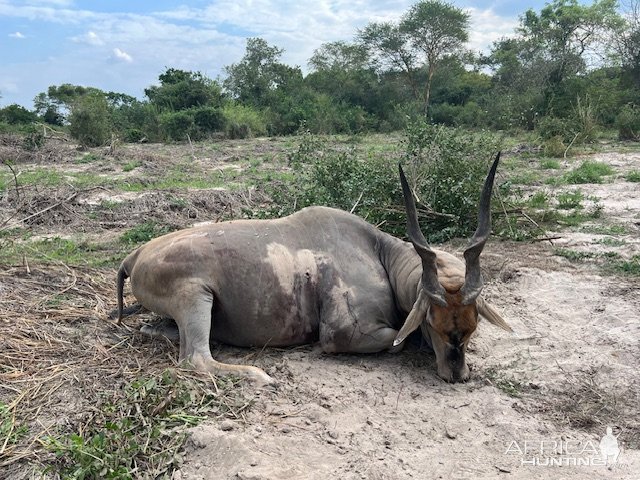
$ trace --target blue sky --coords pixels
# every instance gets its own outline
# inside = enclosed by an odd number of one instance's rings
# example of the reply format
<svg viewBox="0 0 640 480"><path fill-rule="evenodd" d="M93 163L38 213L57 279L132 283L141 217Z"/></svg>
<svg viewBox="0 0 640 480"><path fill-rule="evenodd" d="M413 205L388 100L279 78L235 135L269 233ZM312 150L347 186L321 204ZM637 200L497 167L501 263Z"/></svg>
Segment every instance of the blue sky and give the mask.
<svg viewBox="0 0 640 480"><path fill-rule="evenodd" d="M188 0L184 1L152 0L0 0L0 106L17 103L32 109L34 96L51 85L70 83L124 93L143 98L144 88L157 82L158 75L167 67L199 71L213 78L223 74L223 67L242 59L246 37L261 37L286 51L281 60L304 69L313 51L325 42L352 39L356 31L372 21L395 20L416 1L398 0ZM520 14L530 7L539 12L546 2L536 0L525 3L502 0L488 1L455 0L454 4L469 11L471 15L471 48L484 51L496 39L512 33Z"/></svg>

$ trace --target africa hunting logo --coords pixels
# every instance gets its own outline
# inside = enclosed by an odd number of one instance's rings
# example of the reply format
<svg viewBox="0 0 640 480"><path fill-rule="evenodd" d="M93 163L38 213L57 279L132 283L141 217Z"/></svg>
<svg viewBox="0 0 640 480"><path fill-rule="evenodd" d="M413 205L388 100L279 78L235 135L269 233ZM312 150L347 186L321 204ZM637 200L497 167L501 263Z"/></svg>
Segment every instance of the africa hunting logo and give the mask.
<svg viewBox="0 0 640 480"><path fill-rule="evenodd" d="M603 466L611 468L617 463L621 452L618 442L617 436L613 435L611 427L607 427L606 433L599 442L588 440L537 440L511 441L504 454L521 455L521 465L536 466Z"/></svg>

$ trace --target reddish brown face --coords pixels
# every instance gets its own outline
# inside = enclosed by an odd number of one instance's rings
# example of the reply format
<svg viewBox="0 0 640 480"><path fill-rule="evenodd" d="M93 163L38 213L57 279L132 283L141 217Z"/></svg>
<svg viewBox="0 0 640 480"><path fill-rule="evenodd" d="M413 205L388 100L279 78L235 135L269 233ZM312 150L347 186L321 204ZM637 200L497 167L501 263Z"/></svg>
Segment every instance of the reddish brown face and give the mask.
<svg viewBox="0 0 640 480"><path fill-rule="evenodd" d="M471 305L461 305L459 295L447 295L447 308L436 305L431 305L427 324L427 328L436 357L439 376L448 382L466 381L469 376L469 370L465 360L466 349L470 338L477 326L478 320L478 312L474 301Z"/></svg>

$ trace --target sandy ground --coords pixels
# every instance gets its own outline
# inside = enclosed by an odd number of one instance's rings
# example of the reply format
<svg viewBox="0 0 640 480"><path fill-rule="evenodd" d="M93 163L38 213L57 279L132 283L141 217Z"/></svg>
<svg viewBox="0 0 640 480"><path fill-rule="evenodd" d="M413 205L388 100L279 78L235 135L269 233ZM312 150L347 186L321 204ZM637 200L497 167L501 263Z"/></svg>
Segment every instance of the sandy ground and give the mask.
<svg viewBox="0 0 640 480"><path fill-rule="evenodd" d="M485 276L490 278L484 292L514 328L514 334L505 333L485 322L480 325L468 355L473 377L467 384L446 384L436 376L434 354L415 347L399 354L327 356L314 347L266 352L253 361L280 381L276 391L256 391L255 405L245 423L223 424L206 423L192 430L185 463L173 478L266 480L287 479L407 479L448 478L640 479L638 404L640 400L640 301L638 277L603 276L589 265L574 264L552 254L556 246L594 251L602 250L601 235L563 232L555 245L506 244L493 240L484 253ZM612 249L627 257L638 253L640 194L636 185L617 179L614 183L579 186L584 193L600 197L605 221L627 226L624 245ZM614 465L602 465L599 443L610 425L622 451ZM640 166L640 155L604 155L595 159L627 168ZM237 362L245 351L222 348L217 357Z"/></svg>

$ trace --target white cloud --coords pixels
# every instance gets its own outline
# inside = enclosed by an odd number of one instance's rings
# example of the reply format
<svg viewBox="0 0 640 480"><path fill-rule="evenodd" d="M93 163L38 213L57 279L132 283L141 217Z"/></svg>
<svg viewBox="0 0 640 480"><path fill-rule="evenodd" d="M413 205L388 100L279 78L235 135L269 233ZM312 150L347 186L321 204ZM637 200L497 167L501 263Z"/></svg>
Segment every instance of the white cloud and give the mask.
<svg viewBox="0 0 640 480"><path fill-rule="evenodd" d="M22 39L26 38L26 36L20 32L18 30L17 32L11 33L10 32L9 37L18 39Z"/></svg>
<svg viewBox="0 0 640 480"><path fill-rule="evenodd" d="M488 52L494 42L499 40L504 37L515 36L514 29L518 26L519 22L518 18L506 17L502 17L494 13L491 9L487 10L481 10L474 8L467 8L466 10L470 15L470 25L469 48L476 51Z"/></svg>
<svg viewBox="0 0 640 480"><path fill-rule="evenodd" d="M117 60L126 62L127 63L131 63L133 62L133 58L126 52L118 48L114 48L113 51L113 58L117 59Z"/></svg>
<svg viewBox="0 0 640 480"><path fill-rule="evenodd" d="M100 46L104 45L104 42L98 34L93 31L89 31L82 35L73 37L71 38L73 42L79 43L86 44L94 46Z"/></svg>

